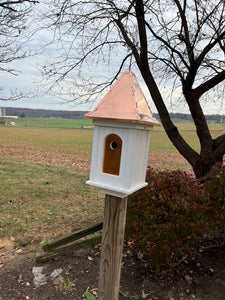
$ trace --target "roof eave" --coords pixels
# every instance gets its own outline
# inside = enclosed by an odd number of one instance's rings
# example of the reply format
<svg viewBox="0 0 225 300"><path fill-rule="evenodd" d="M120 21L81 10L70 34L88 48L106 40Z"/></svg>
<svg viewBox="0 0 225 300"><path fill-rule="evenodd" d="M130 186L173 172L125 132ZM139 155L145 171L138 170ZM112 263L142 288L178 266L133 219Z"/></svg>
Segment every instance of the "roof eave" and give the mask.
<svg viewBox="0 0 225 300"><path fill-rule="evenodd" d="M87 119L107 121L121 122L126 123L135 123L148 125L157 126L161 126L160 122L159 122L156 120L149 121L145 120L130 119L112 118L99 117L89 116L87 114L83 116L85 117L83 118Z"/></svg>

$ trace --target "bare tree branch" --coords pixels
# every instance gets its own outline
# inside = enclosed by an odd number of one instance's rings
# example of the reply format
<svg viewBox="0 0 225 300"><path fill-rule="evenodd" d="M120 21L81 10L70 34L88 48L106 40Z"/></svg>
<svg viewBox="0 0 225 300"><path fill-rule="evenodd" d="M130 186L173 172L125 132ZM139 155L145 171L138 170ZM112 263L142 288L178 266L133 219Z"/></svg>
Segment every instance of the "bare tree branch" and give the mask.
<svg viewBox="0 0 225 300"><path fill-rule="evenodd" d="M196 88L192 91L196 97L199 97L214 87L220 83L224 80L225 80L225 70L219 73L212 78L202 84Z"/></svg>
<svg viewBox="0 0 225 300"><path fill-rule="evenodd" d="M216 88L223 82L225 66L224 56L225 50L224 44L225 32L225 0L207 0L203 1L191 0L162 0L158 1L150 0L130 0L126 1L112 0L76 0L50 0L51 5L48 15L49 26L55 30L55 39L60 47L59 59L56 59L45 68L46 79L52 82L52 87L57 87L57 93L62 88L62 94L66 96L67 90L72 99L81 99L85 101L95 98L98 92L102 92L105 86L109 86L117 77L120 71L129 68L128 59L133 54L135 64L146 84L157 109L167 134L180 153L190 162L197 177L203 176L217 160L221 160L221 156L225 153L225 145L223 138L213 141L203 111L200 100L209 92L213 93ZM170 118L167 106L167 100L160 92L162 83L166 86L173 96L178 89L182 90L180 95L186 102L195 124L201 147L200 154L189 146ZM110 72L114 67L114 75L110 74L110 79L105 81L105 71L87 74L85 67L92 71L96 65L101 70L102 64L111 66Z"/></svg>
<svg viewBox="0 0 225 300"><path fill-rule="evenodd" d="M9 1L0 1L0 35L1 39L0 52L0 72L6 72L14 76L21 74L16 70L12 68L9 64L14 61L23 59L29 55L31 55L35 52L31 51L32 52L28 51L26 47L26 43L29 38L26 34L27 30L27 19L32 10L33 6L39 1L31 0L14 0ZM4 87L0 87L0 97L2 101L11 100L16 100L21 99L23 93L16 91L11 91L8 97L3 96Z"/></svg>

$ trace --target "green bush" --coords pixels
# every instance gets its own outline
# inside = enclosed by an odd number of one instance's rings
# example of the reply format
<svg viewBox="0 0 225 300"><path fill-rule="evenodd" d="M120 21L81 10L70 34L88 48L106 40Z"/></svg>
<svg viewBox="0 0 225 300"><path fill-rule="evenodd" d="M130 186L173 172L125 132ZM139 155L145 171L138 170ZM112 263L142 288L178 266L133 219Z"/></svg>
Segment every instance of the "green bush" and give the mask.
<svg viewBox="0 0 225 300"><path fill-rule="evenodd" d="M127 214L126 239L132 243L137 252L141 253L144 259L151 268L157 271L167 268L172 269L180 257L186 251L195 243L196 236L202 232L205 226L206 218L204 213L207 209L207 205L209 201L209 197L208 193L201 189L197 180L193 177L181 171L156 172L150 168L147 173L147 178L148 186L130 196Z"/></svg>

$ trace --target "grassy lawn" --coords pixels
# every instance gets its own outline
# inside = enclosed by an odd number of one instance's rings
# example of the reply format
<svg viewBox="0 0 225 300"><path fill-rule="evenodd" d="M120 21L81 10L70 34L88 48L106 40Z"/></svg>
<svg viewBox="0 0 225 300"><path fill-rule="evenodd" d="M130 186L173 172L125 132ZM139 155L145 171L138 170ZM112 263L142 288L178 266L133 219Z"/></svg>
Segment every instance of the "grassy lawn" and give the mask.
<svg viewBox="0 0 225 300"><path fill-rule="evenodd" d="M1 183L0 204L1 215L0 218L0 236L7 236L23 234L26 232L26 236L33 240L41 240L45 235L45 239L49 235L58 235L91 225L102 220L103 202L103 195L96 189L84 184L88 177L88 172L79 170L72 168L48 167L42 165L38 165L22 161L0 158L0 179Z"/></svg>
<svg viewBox="0 0 225 300"><path fill-rule="evenodd" d="M88 119L76 119L58 118L20 118L22 119L14 120L12 121L15 122L16 125L25 126L35 126L54 127L76 127L74 128L87 127L92 126L92 121Z"/></svg>
<svg viewBox="0 0 225 300"><path fill-rule="evenodd" d="M93 134L93 130L53 128L39 128L20 126L0 126L0 212L0 238L13 236L23 244L29 243L33 240L38 242L44 238L50 239L93 224L102 220L104 195L94 188L86 185L85 182L88 178ZM150 143L150 151L158 153L173 153L177 152L162 128L157 127L151 134ZM184 137L196 151L199 151L199 146L194 128L192 123L178 123L177 125L182 131ZM211 124L212 134L215 137L221 134L223 129L220 124ZM168 164L164 163L165 167L178 168L178 163L168 160Z"/></svg>
<svg viewBox="0 0 225 300"><path fill-rule="evenodd" d="M164 131L154 131L151 133L150 140L150 150L164 152L177 152L177 150L169 139L167 135ZM183 137L188 144L192 146L192 148L196 150L198 153L200 150L200 146L196 133L193 131L183 131L182 134Z"/></svg>
<svg viewBox="0 0 225 300"><path fill-rule="evenodd" d="M57 128L40 128L9 126L0 126L0 143L30 146L37 146L37 147L47 151L52 151L56 150L60 152L71 153L79 148L79 151L85 154L90 153L92 144L93 132L92 130L71 129ZM176 152L177 151L168 138L162 126L160 127L155 127L151 134L150 143L150 150L163 152L168 151ZM201 150L195 130L193 122L177 122L176 125L181 132L184 139L197 151ZM32 118L28 119L30 123L35 122L40 123L48 120L56 122L73 122L83 124L87 121L90 125L92 120L70 119ZM211 123L209 126L213 137L220 135L224 129L220 124Z"/></svg>
<svg viewBox="0 0 225 300"><path fill-rule="evenodd" d="M177 152L176 148L173 145L167 136L162 126L160 127L155 127L152 133L151 132L150 143L150 150L164 152ZM184 139L195 151L199 152L200 150L200 146L193 122L188 122L190 121L182 122L180 121L175 123ZM210 131L213 138L215 138L223 133L223 130L225 130L225 127L222 127L221 124L214 123L210 123L209 126Z"/></svg>
<svg viewBox="0 0 225 300"><path fill-rule="evenodd" d="M26 153L25 160L40 161L45 157L46 157L45 163L47 163L47 159L51 160L55 159L57 163L60 161L65 163L59 165L66 165L66 159L67 160L84 160L88 157L90 157L92 145L93 130L69 129L41 128L32 128L6 127L0 126L0 143L5 150L4 153L8 156L7 148L15 158L19 156L24 157L24 152ZM0 149L0 155L1 153L1 147Z"/></svg>
<svg viewBox="0 0 225 300"><path fill-rule="evenodd" d="M52 128L37 128L15 127L10 127L0 126L0 142L5 143L26 145L29 146L38 146L46 148L59 148L62 146L76 146L81 145L81 146L85 145L92 146L92 141L93 131L91 130L74 129Z"/></svg>

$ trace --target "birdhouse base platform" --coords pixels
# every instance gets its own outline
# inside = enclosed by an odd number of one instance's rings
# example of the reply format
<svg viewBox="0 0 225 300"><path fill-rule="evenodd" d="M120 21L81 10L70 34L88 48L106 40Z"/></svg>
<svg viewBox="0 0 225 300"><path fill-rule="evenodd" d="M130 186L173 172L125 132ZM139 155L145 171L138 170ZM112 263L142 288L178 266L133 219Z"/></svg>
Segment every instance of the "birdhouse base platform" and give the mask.
<svg viewBox="0 0 225 300"><path fill-rule="evenodd" d="M113 191L112 188L109 186L105 185L93 182L94 181L88 180L90 181L86 181L86 184L100 188L100 191L105 194L111 195L116 197L123 198L131 194L144 187L148 185L148 183L146 182L140 184L134 187L131 188L133 189L124 189L118 188L117 190L114 186Z"/></svg>

